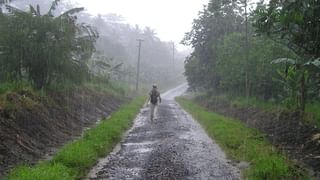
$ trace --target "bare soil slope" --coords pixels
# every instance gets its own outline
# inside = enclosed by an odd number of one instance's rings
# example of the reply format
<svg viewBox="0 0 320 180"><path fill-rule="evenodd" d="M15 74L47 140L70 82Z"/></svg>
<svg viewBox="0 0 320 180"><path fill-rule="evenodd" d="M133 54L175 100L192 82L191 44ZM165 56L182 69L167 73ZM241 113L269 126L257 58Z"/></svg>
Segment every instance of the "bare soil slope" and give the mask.
<svg viewBox="0 0 320 180"><path fill-rule="evenodd" d="M127 100L122 99L86 88L80 88L66 93L49 93L47 98L41 98L36 96L31 93L27 92L10 93L5 96L9 103L4 107L0 107L0 178L12 168L22 163L33 163L41 159L47 158L60 147L65 143L81 135L84 129L94 125L101 118L107 117L112 112L118 109L120 105Z"/></svg>

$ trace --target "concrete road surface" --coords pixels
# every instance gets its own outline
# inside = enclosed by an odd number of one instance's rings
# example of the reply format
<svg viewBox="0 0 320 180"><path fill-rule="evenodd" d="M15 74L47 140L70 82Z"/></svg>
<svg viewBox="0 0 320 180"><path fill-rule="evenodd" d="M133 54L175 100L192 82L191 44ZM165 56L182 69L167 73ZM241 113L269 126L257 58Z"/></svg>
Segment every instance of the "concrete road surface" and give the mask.
<svg viewBox="0 0 320 180"><path fill-rule="evenodd" d="M191 180L198 180L240 179L240 170L233 166L229 160L227 160L225 154L213 140L209 138L200 125L174 101L174 97L183 94L188 86L184 84L161 95L163 100L158 107L155 120L151 122L148 106L143 107L136 118L133 126L124 137L122 141L109 156L100 160L97 166L92 169L88 176L88 179L115 179L113 180L128 179L132 180L141 179L145 179L150 180L154 179Z"/></svg>

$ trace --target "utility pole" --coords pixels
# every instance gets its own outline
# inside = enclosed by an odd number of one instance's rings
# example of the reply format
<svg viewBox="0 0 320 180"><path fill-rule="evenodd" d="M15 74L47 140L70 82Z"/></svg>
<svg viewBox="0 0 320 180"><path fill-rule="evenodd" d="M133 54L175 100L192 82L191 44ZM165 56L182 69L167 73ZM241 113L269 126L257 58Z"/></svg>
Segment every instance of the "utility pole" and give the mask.
<svg viewBox="0 0 320 180"><path fill-rule="evenodd" d="M173 74L175 71L175 61L174 63L175 57L175 43L173 42L172 41L173 47L172 51L173 49Z"/></svg>
<svg viewBox="0 0 320 180"><path fill-rule="evenodd" d="M248 24L247 9L248 3L247 1L249 0L245 0L245 23L246 39L246 46L245 44L246 49L245 54L246 52L246 63L245 72L246 70L245 77L246 75L245 79L246 99L248 104L249 94L250 96L249 76L249 53L248 36Z"/></svg>
<svg viewBox="0 0 320 180"><path fill-rule="evenodd" d="M144 40L140 39L137 39L138 43L139 41L138 57L137 70L136 85L136 91L138 91L139 84L139 80L140 66L140 57L141 49L141 45Z"/></svg>

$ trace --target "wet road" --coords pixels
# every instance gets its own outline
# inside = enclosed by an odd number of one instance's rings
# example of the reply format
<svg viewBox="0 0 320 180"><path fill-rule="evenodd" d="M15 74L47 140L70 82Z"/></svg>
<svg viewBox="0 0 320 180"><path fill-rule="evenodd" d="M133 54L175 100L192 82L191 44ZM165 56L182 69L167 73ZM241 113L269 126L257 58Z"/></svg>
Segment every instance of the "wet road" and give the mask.
<svg viewBox="0 0 320 180"><path fill-rule="evenodd" d="M199 124L174 101L174 97L182 94L187 89L185 84L162 94L163 102L159 105L155 120L152 122L149 117L149 107L142 108L140 113L135 120L133 127L128 131L123 140L108 157L101 159L98 165L92 169L89 175L89 179L113 179L117 180L122 179L149 179L179 179L183 180L188 179L240 179L240 175L239 170L235 167L226 159L225 155L215 142L209 138Z"/></svg>

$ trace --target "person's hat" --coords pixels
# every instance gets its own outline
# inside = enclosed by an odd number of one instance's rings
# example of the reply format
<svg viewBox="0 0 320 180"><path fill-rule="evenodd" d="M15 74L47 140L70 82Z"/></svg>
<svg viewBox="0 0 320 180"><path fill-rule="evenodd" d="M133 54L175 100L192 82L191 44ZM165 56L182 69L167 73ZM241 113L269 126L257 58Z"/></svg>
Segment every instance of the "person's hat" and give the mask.
<svg viewBox="0 0 320 180"><path fill-rule="evenodd" d="M152 86L153 88L157 88L157 84L153 84Z"/></svg>

